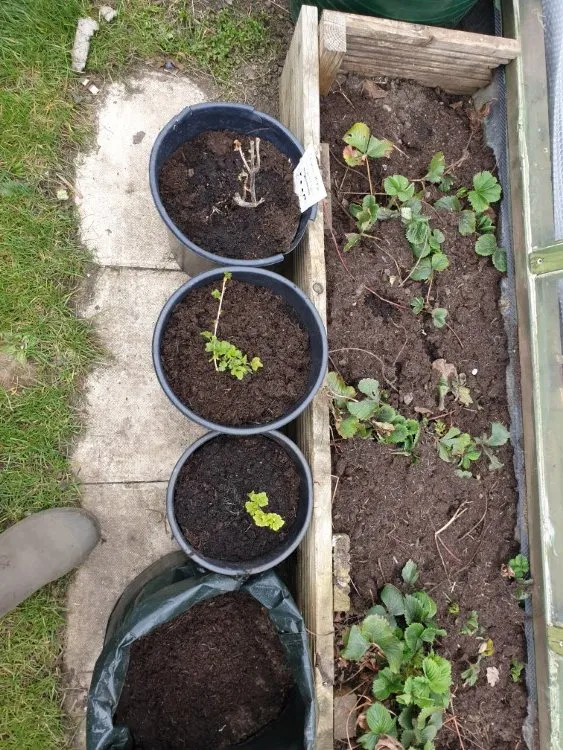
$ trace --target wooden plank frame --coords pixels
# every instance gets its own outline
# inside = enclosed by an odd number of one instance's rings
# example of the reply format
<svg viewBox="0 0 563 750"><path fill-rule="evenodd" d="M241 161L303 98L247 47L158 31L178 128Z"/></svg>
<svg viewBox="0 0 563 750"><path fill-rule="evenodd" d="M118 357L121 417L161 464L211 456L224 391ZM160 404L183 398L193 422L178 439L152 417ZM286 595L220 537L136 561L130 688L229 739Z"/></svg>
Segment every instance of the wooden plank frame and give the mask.
<svg viewBox="0 0 563 750"><path fill-rule="evenodd" d="M492 70L515 59L521 50L518 40L406 23L389 19L375 18L325 10L321 17L319 31L320 94L327 94L339 71L352 72L371 77L386 76L407 78L424 85L437 87L454 94L472 94L490 82Z"/></svg>
<svg viewBox="0 0 563 750"><path fill-rule="evenodd" d="M339 70L370 76L410 77L423 85L438 86L452 93L472 94L490 81L492 69L507 62L506 77L513 241L516 283L524 450L526 469L526 509L532 570L534 576L533 611L537 714L529 714L528 745L546 750L561 750L563 731L563 578L559 564L563 540L563 506L560 501L563 478L560 443L563 432L563 340L557 312L563 293L563 272L554 269L535 277L530 265L539 249L556 246L553 234L553 199L548 176L551 172L541 0L501 0L506 27L513 40L324 11L319 21L317 8L303 5L280 80L280 118L304 144L321 152L319 93L327 94ZM300 550L298 561L298 600L310 631L318 707L316 750L333 750L333 697L334 667L330 431L328 403L321 392L297 423L298 441L312 467L315 492L313 522ZM309 295L326 322L326 285L323 226L324 204L294 255L293 279Z"/></svg>
<svg viewBox="0 0 563 750"><path fill-rule="evenodd" d="M315 675L317 706L317 719L316 750L333 750L333 705L334 659L332 553L332 500L329 407L325 394L321 391L297 422L297 440L311 467L314 489L314 505L311 525L299 549L297 577L298 603L304 615L306 626L310 633L310 643ZM313 146L320 157L320 120L318 34L318 9L303 5L293 36L280 80L280 119L295 135L305 147ZM315 221L311 222L300 245L293 253L293 279L313 302L326 326L326 281L324 248L323 207L320 206Z"/></svg>

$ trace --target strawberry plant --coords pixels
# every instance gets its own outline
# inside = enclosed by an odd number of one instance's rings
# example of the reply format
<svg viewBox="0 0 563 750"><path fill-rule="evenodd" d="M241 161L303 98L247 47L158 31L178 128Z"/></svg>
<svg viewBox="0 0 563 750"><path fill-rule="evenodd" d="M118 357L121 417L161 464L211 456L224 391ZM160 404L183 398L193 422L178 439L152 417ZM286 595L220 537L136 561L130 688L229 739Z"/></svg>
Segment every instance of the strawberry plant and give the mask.
<svg viewBox="0 0 563 750"><path fill-rule="evenodd" d="M248 499L244 507L251 517L257 527L266 527L276 532L284 526L285 522L283 518L278 514L265 512L263 508L267 507L269 503L267 493L263 492L257 493L251 490L248 494Z"/></svg>
<svg viewBox="0 0 563 750"><path fill-rule="evenodd" d="M212 289L211 296L219 301L218 309L214 324L213 333L209 331L202 331L200 335L206 340L205 351L211 354L210 361L214 363L215 371L220 372L228 371L236 379L241 380L248 374L257 372L263 365L259 357L254 357L249 361L248 356L230 342L226 340L220 340L217 336L217 332L227 283L232 277L231 272L225 272L223 276L222 289Z"/></svg>
<svg viewBox="0 0 563 750"><path fill-rule="evenodd" d="M514 581L517 585L516 592L516 598L521 601L526 600L529 596L529 592L528 587L532 585L533 581L529 576L530 568L528 558L522 554L518 554L505 565L502 565L501 572L504 577Z"/></svg>
<svg viewBox="0 0 563 750"><path fill-rule="evenodd" d="M423 590L405 594L389 583L380 592L381 602L370 609L360 624L354 625L345 636L341 657L347 660L372 663L378 670L372 685L373 702L364 715L369 730L359 737L359 745L367 750L373 750L383 736L398 738L404 747L414 750L435 750L434 740L442 726L443 714L450 702L451 674L451 662L435 653L433 647L436 639L446 635L446 631L438 627L435 621L437 605ZM410 587L418 579L418 570L414 561L409 561L402 570L403 581Z"/></svg>
<svg viewBox="0 0 563 750"><path fill-rule="evenodd" d="M385 401L385 393L381 391L377 379L363 379L358 382L358 392L351 386L347 385L338 373L330 372L328 376L328 386L332 399L332 410L337 431L343 438L352 438L356 436L364 438L374 437L384 444L395 446L401 454L411 455L419 438L420 424L418 420L406 418ZM363 398L357 398L361 393Z"/></svg>
<svg viewBox="0 0 563 750"><path fill-rule="evenodd" d="M442 423L437 422L435 428L438 439L437 444L439 457L447 463L457 463L456 475L467 478L472 477L471 464L477 461L484 452L489 460L488 470L496 470L502 468L502 464L494 453L493 448L499 447L506 444L511 435L501 423L495 422L491 423L491 433L488 437L485 433L481 438L473 438L469 433L465 433L453 425L444 435L442 431Z"/></svg>
<svg viewBox="0 0 563 750"><path fill-rule="evenodd" d="M448 313L447 309L438 307L432 308L428 305L423 296L415 296L410 300L409 304L415 315L417 315L424 311L428 312L430 315L433 323L436 328L443 328L446 324L446 317Z"/></svg>

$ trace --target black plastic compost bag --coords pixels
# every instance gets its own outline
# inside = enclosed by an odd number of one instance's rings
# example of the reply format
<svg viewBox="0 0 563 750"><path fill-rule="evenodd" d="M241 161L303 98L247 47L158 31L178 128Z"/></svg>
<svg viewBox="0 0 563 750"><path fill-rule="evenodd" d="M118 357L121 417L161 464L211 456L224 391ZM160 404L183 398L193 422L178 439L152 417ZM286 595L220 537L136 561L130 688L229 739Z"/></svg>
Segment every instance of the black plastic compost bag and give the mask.
<svg viewBox="0 0 563 750"><path fill-rule="evenodd" d="M162 564L157 564L141 574L146 582L135 590L135 582L125 591L109 620L104 647L95 667L88 697L87 724L87 750L130 750L134 747L131 735L126 726L113 726L113 715L117 707L128 666L130 645L134 641L186 611L196 604L228 592L243 591L251 595L268 610L269 616L277 631L295 680L295 686L283 713L257 735L235 747L247 750L314 750L315 716L313 673L307 647L307 638L303 620L288 590L276 574L271 571L245 579L224 576L203 571L185 558L179 563L173 563L162 572ZM146 573L160 568L160 572L147 579Z"/></svg>

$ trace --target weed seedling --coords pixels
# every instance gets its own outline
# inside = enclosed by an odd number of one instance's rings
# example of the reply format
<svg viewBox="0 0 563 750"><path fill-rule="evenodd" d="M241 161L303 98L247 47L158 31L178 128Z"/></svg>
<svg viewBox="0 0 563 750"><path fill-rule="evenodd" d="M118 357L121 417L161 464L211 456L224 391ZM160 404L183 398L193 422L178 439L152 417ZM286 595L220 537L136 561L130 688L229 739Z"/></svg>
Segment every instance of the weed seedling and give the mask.
<svg viewBox="0 0 563 750"><path fill-rule="evenodd" d="M460 631L461 634L472 636L476 635L479 627L478 618L478 614L476 611L472 611L461 628Z"/></svg>
<svg viewBox="0 0 563 750"><path fill-rule="evenodd" d="M214 324L213 334L209 331L203 331L200 335L206 340L205 351L211 354L211 359L217 372L223 372L227 371L234 377L241 381L249 373L258 371L263 365L259 357L254 357L249 361L248 356L229 341L218 339L217 332L227 283L232 277L231 272L225 272L223 276L222 288L212 290L211 295L219 301L218 309Z"/></svg>
<svg viewBox="0 0 563 750"><path fill-rule="evenodd" d="M360 380L358 384L358 392L364 396L361 400L355 397L359 395L353 387L347 385L338 373L331 371L328 375L328 385L332 399L332 409L338 433L344 438L360 437L365 438L375 437L384 444L395 446L400 454L411 455L419 438L420 426L419 420L407 419L387 403L377 380L369 378Z"/></svg>
<svg viewBox="0 0 563 750"><path fill-rule="evenodd" d="M527 599L530 595L527 589L534 582L529 576L530 568L528 558L522 554L518 554L506 564L501 567L501 575L504 577L514 581L517 585L516 594L516 598L521 601Z"/></svg>
<svg viewBox="0 0 563 750"><path fill-rule="evenodd" d="M446 635L446 631L438 627L434 619L437 611L436 603L423 591L405 594L389 583L380 592L381 602L370 609L361 623L352 627L345 637L345 646L340 656L344 659L359 662L376 662L378 670L372 685L372 694L375 700L365 713L368 731L357 740L362 748L373 750L381 738L386 735L399 739L403 747L413 750L435 750L434 740L442 725L444 712L450 703L451 663L434 652L433 647L436 639ZM418 568L412 560L403 567L403 580L410 586L418 579Z"/></svg>
<svg viewBox="0 0 563 750"><path fill-rule="evenodd" d="M245 504L245 508L251 517L257 527L266 527L276 532L280 530L285 524L284 519L279 514L266 512L262 509L267 507L269 502L267 493L263 492L257 493L252 491L248 493L248 499Z"/></svg>
<svg viewBox="0 0 563 750"><path fill-rule="evenodd" d="M256 176L259 172L261 167L260 156L260 138L250 139L248 161L244 154L241 143L238 139L233 142L234 150L240 154L244 169L239 175L239 179L242 183L243 194L235 194L233 201L239 206L249 208L256 208L264 202L264 198L257 199L256 192ZM250 196L250 200L247 200L247 196Z"/></svg>
<svg viewBox="0 0 563 750"><path fill-rule="evenodd" d="M525 668L525 664L515 659L512 659L510 665L510 676L513 682L516 683L520 681L522 677L522 674Z"/></svg>

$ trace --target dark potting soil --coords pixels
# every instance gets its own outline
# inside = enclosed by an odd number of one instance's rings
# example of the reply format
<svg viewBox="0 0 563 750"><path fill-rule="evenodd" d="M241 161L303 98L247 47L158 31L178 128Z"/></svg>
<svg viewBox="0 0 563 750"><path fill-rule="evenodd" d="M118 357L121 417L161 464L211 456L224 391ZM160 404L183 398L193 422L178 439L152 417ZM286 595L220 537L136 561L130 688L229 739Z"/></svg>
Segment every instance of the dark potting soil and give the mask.
<svg viewBox="0 0 563 750"><path fill-rule="evenodd" d="M258 355L264 366L256 372L248 374L240 381L227 372L216 372L200 332L213 329L219 303L211 294L217 283L194 289L172 312L161 345L163 367L170 386L179 399L203 417L224 425L264 424L282 416L305 394L311 366L308 333L302 328L290 307L280 296L265 288L233 279L227 283L217 334L219 339L231 342L251 359Z"/></svg>
<svg viewBox="0 0 563 750"><path fill-rule="evenodd" d="M516 486L510 445L496 451L505 468L490 472L483 456L470 480L456 477L453 466L439 459L430 426L424 430L413 461L370 439L336 440L333 446L333 473L338 479L333 507L333 529L351 537L352 612L336 617L337 647L343 629L359 619L376 599L378 590L388 581L400 585L400 570L409 558L420 565L420 585L439 603L438 623L449 631L438 651L453 662L454 710L467 746L504 750L522 747L522 726L527 714L525 685L510 680L510 660L526 661L522 610L514 596L516 588L500 575L500 568L516 551ZM465 409L448 396L443 421L479 437L494 420L509 426L506 390L507 344L501 311L500 274L489 260L474 252L475 237L461 237L456 230L458 216L429 209L432 227L443 230L450 268L436 274L430 290L427 283L409 281L401 285L414 261L399 220L379 222L369 239L344 254L345 270L329 231L325 237L329 301L328 337L333 365L351 385L365 377L376 377L389 394L389 402L407 417L420 417L419 407L431 418L437 415L437 375L431 364L442 357L466 375L474 405ZM349 76L346 97L334 92L322 101L322 139L330 144L333 230L340 249L347 233L356 230L344 207L369 191L366 173L342 166L343 133L357 121L367 122L375 136L391 140L402 151L394 150L390 158L370 161L375 192L387 175L402 174L412 178L423 178L434 153L443 150L447 165L457 162L454 186L471 185L473 174L484 169L495 171L495 161L468 101L407 82L391 82L367 91L377 98L360 96L357 78ZM478 611L480 635L494 641L495 654L483 662L476 686L464 688L459 674L476 660L480 641L460 633L460 627L472 610ZM435 329L428 314L414 315L408 304L413 295L429 296L431 304L447 308L449 328ZM360 683L371 675L365 672L355 676L336 658L337 686L362 690ZM437 750L459 750L460 742L450 723L441 730L436 741ZM487 683L485 667L497 667L500 679L494 688ZM459 618L447 613L450 601L460 604ZM435 533L447 525L459 508L461 515L435 538ZM431 203L441 194L431 187L427 198Z"/></svg>
<svg viewBox="0 0 563 750"><path fill-rule="evenodd" d="M234 150L234 140L240 140L245 157L248 161L250 138L232 131L207 131L183 145L165 161L159 177L160 198L172 220L190 240L205 250L228 258L257 259L269 257L289 250L300 220L300 212L298 200L293 190L293 167L289 159L267 140L260 139L260 170L256 176L256 197L265 201L255 208L242 207L233 202L234 195L243 193L240 176L244 168L240 153Z"/></svg>
<svg viewBox="0 0 563 750"><path fill-rule="evenodd" d="M300 476L293 460L281 446L273 440L262 436L242 437L221 436L208 442L192 455L182 468L177 481L174 506L177 520L187 540L202 554L208 557L233 562L248 561L274 550L284 542L290 532L296 517L301 483ZM255 525L244 507L250 491L267 493L268 505L263 511L270 513L278 513L286 523L277 531Z"/></svg>
<svg viewBox="0 0 563 750"><path fill-rule="evenodd" d="M182 615L134 642L131 647L129 666L114 720L115 725L126 725L134 737L134 750L219 750L233 746L261 730L281 713L294 681L277 634L265 608L245 592L231 592L198 604Z"/></svg>

